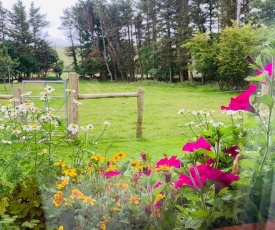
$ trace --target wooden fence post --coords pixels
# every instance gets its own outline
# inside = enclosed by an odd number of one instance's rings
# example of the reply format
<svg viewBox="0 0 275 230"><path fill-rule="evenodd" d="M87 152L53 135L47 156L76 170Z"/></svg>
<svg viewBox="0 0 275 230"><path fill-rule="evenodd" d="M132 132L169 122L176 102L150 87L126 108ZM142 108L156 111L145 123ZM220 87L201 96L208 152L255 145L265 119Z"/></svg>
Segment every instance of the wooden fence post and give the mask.
<svg viewBox="0 0 275 230"><path fill-rule="evenodd" d="M138 88L137 97L137 110L138 108L137 115L137 120L136 137L138 138L142 138L142 129L143 113L143 108L144 92L144 88Z"/></svg>
<svg viewBox="0 0 275 230"><path fill-rule="evenodd" d="M71 90L75 90L75 92L70 92L69 101L69 124L78 124L78 105L72 101L77 100L78 100L78 83L79 77L75 74L69 74L69 89Z"/></svg>
<svg viewBox="0 0 275 230"><path fill-rule="evenodd" d="M21 88L14 88L13 91L13 97L18 100L15 104L17 106L21 104L22 104L22 100L21 93L22 95L21 90Z"/></svg>

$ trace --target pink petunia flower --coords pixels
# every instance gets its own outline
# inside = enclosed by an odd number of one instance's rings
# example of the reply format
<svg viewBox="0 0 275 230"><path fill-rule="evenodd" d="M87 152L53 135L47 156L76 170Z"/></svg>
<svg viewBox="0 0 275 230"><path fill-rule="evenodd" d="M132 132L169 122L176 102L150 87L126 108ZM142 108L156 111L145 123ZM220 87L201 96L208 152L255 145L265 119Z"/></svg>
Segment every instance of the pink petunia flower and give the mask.
<svg viewBox="0 0 275 230"><path fill-rule="evenodd" d="M251 112L255 112L255 108L251 105L249 99L252 94L257 90L257 86L253 84L251 84L248 89L240 94L235 98L231 98L230 103L228 106L221 106L221 109L224 110L231 110L236 111L243 110Z"/></svg>
<svg viewBox="0 0 275 230"><path fill-rule="evenodd" d="M235 159L238 154L239 154L240 148L238 146L234 145L230 147L223 150L223 152L228 154L233 158Z"/></svg>
<svg viewBox="0 0 275 230"><path fill-rule="evenodd" d="M265 67L264 69L267 73L267 75L271 77L272 75L272 71L273 67L272 69L272 63L268 63ZM255 73L258 75L260 75L264 72L260 70L259 70Z"/></svg>
<svg viewBox="0 0 275 230"><path fill-rule="evenodd" d="M178 160L176 156L172 156L169 160L167 157L163 158L156 163L156 168L161 167L159 166L165 165L169 167L171 167L180 168L181 164L180 160L179 159Z"/></svg>
<svg viewBox="0 0 275 230"><path fill-rule="evenodd" d="M140 156L143 161L146 162L146 153L141 153Z"/></svg>
<svg viewBox="0 0 275 230"><path fill-rule="evenodd" d="M233 174L225 173L218 169L210 167L209 165L200 165L196 167L191 167L189 171L190 175L180 174L178 181L174 184L176 189L180 188L185 185L200 190L205 184L208 180L217 182L216 183L216 192L218 193L222 188L230 186L233 181L235 181L239 180L239 176L237 176Z"/></svg>
<svg viewBox="0 0 275 230"><path fill-rule="evenodd" d="M189 142L187 143L183 146L182 151L194 152L194 151L199 149L202 148L209 151L211 150L211 144L207 142L203 136L202 136L195 142Z"/></svg>
<svg viewBox="0 0 275 230"><path fill-rule="evenodd" d="M104 176L106 177L104 178L111 178L111 177L120 175L120 172L118 171L107 171L109 172L105 172Z"/></svg>

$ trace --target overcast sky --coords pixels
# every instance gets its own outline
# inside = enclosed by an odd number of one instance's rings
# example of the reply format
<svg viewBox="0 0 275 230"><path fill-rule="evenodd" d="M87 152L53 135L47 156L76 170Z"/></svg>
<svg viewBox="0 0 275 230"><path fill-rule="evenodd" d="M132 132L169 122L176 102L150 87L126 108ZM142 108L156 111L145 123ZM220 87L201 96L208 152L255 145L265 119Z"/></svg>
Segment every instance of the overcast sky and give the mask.
<svg viewBox="0 0 275 230"><path fill-rule="evenodd" d="M45 29L48 31L49 36L46 40L52 41L52 45L55 46L65 46L69 44L68 41L65 36L64 36L62 31L58 30L58 28L61 24L60 20L60 16L62 16L63 9L64 9L71 6L75 4L78 0L23 0L23 3L26 8L27 12L28 12L30 6L32 1L34 2L34 6L36 7L40 7L40 12L41 14L45 14L47 15L46 19L51 22L50 23L50 27ZM12 8L13 4L17 2L17 0L0 0L2 3L4 8L9 9L9 10Z"/></svg>

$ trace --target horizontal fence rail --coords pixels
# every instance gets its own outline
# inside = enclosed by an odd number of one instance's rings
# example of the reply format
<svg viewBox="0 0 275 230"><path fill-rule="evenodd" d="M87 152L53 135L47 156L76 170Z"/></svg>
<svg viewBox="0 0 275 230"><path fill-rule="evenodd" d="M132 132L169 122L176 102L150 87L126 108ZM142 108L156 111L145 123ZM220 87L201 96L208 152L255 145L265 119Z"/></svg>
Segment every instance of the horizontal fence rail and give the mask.
<svg viewBox="0 0 275 230"><path fill-rule="evenodd" d="M143 111L144 89L142 88L138 88L137 92L112 93L89 94L79 94L78 91L79 90L78 83L78 76L74 74L70 74L69 77L69 89L71 90L75 90L75 93L71 93L69 97L69 123L78 124L78 107L74 101L75 100L91 99L108 98L113 98L132 97L136 97L137 99L137 118L136 135L137 139L142 137L142 131Z"/></svg>

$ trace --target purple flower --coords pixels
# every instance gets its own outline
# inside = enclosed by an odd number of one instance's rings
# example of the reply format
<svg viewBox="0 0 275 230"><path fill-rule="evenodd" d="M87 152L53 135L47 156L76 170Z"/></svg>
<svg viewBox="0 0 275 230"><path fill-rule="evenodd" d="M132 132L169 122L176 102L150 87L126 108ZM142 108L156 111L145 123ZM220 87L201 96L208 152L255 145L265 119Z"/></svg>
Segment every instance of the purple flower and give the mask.
<svg viewBox="0 0 275 230"><path fill-rule="evenodd" d="M255 108L251 105L249 99L252 94L257 90L257 86L253 84L251 84L248 89L240 94L235 98L231 98L230 103L228 106L221 106L221 109L224 110L231 110L236 111L243 110L251 112L255 112Z"/></svg>
<svg viewBox="0 0 275 230"><path fill-rule="evenodd" d="M209 151L211 150L211 144L206 141L202 135L196 142L189 142L184 145L182 149L182 151L194 152L194 151L199 149L202 148Z"/></svg>

